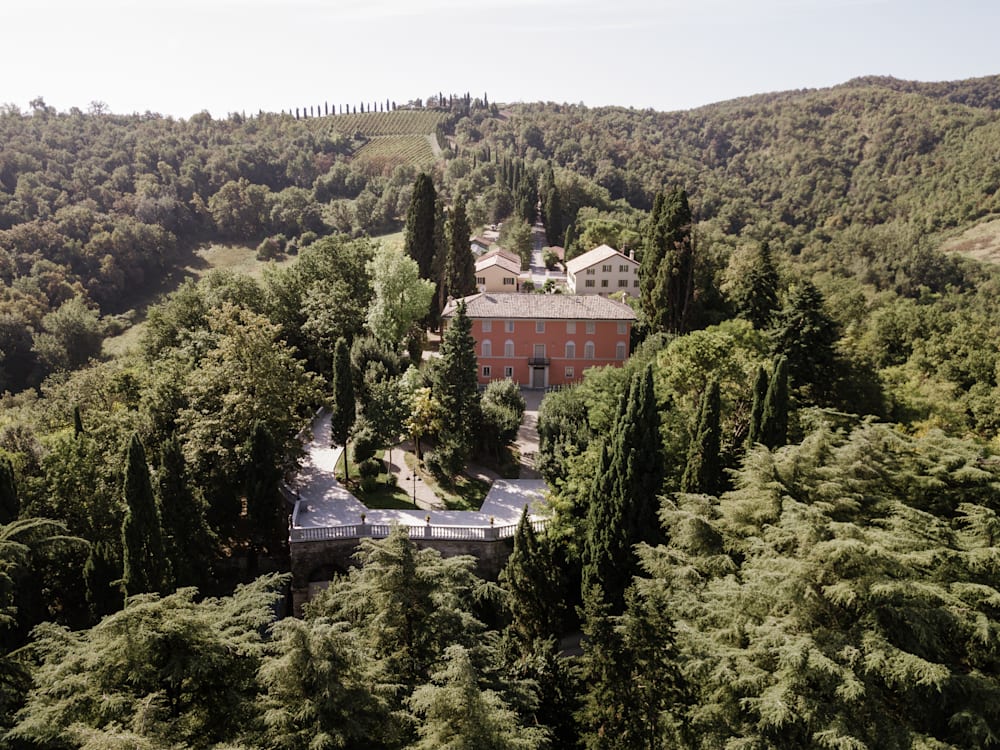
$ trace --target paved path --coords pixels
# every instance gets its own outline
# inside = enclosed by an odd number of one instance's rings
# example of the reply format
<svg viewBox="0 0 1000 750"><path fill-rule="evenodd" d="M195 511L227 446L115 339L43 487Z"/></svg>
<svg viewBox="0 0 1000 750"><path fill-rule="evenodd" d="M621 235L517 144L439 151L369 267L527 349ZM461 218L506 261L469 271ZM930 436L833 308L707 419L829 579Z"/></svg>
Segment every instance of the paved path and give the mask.
<svg viewBox="0 0 1000 750"><path fill-rule="evenodd" d="M404 458L405 452L413 452L413 447L409 440L389 449L389 471L395 477L397 485L405 490L418 507L424 509L437 509L442 510L446 507L444 503L433 491L417 474L414 482L414 474L406 464Z"/></svg>
<svg viewBox="0 0 1000 750"><path fill-rule="evenodd" d="M541 477L534 464L539 447L539 441L537 429L538 410L545 393L545 391L522 388L521 392L526 401L526 407L516 440L516 445L520 455L520 462L521 466L519 476L523 479L536 479Z"/></svg>

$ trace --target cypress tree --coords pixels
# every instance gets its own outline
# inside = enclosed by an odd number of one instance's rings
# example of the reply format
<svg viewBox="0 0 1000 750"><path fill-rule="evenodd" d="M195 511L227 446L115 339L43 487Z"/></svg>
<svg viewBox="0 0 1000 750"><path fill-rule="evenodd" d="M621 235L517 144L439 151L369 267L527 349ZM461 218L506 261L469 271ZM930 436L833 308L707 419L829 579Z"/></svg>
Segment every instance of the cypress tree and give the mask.
<svg viewBox="0 0 1000 750"><path fill-rule="evenodd" d="M107 615L120 610L122 602L121 592L117 585L121 582L122 570L121 561L113 546L105 542L99 542L92 546L83 570L83 576L86 589L86 596L91 618L95 622Z"/></svg>
<svg viewBox="0 0 1000 750"><path fill-rule="evenodd" d="M562 220L562 211L559 190L553 183L546 196L545 203L543 208L545 225L546 239L547 243L551 246L558 245L563 235Z"/></svg>
<svg viewBox="0 0 1000 750"><path fill-rule="evenodd" d="M703 394L699 407L696 428L689 447L687 462L681 482L681 491L689 493L702 493L714 495L719 492L722 482L722 468L720 458L721 430L720 421L720 392L718 380L712 379Z"/></svg>
<svg viewBox="0 0 1000 750"><path fill-rule="evenodd" d="M440 349L440 367L437 372L436 394L442 407L442 436L466 457L475 433L479 413L478 366L475 350L475 342L471 333L472 324L466 313L465 301L459 301L455 314L443 334Z"/></svg>
<svg viewBox="0 0 1000 750"><path fill-rule="evenodd" d="M126 508L122 528L123 570L123 585L126 596L164 590L167 578L160 517L153 493L145 452L137 434L132 434L125 458L126 470L123 486L123 494Z"/></svg>
<svg viewBox="0 0 1000 750"><path fill-rule="evenodd" d="M439 286L439 307L443 308L446 296L458 298L475 293L476 289L475 278L475 263L469 244L470 229L466 213L464 198L458 197L448 219L445 232L446 236L446 257Z"/></svg>
<svg viewBox="0 0 1000 750"><path fill-rule="evenodd" d="M658 499L664 477L664 457L659 429L660 423L653 386L652 367L648 365L644 371L633 376L619 406L619 415L608 439L602 447L601 458L590 493L583 560L583 591L598 586L614 612L620 613L624 605L624 592L639 566L631 547L640 542L654 544L661 540L657 515Z"/></svg>
<svg viewBox="0 0 1000 750"><path fill-rule="evenodd" d="M433 273L435 253L435 212L436 194L431 175L422 172L416 177L406 220L404 243L405 252L417 262L422 279L434 279Z"/></svg>
<svg viewBox="0 0 1000 750"><path fill-rule="evenodd" d="M277 447L271 433L263 422L256 421L247 448L249 463L247 469L245 486L247 515L255 546L273 547L279 541L283 531L279 489L282 477Z"/></svg>
<svg viewBox="0 0 1000 750"><path fill-rule="evenodd" d="M761 417L760 442L769 448L773 449L785 445L787 441L788 415L789 411L788 370L786 357L781 356L776 360L773 373L769 382Z"/></svg>
<svg viewBox="0 0 1000 750"><path fill-rule="evenodd" d="M345 452L345 480L348 474L348 462L346 456L347 443L356 418L356 402L349 353L346 340L342 337L335 342L332 377L331 436L336 445L344 446Z"/></svg>
<svg viewBox="0 0 1000 750"><path fill-rule="evenodd" d="M761 442L762 417L769 383L767 372L763 366L758 366L753 388L753 396L749 427L747 437L747 444L751 447L755 444Z"/></svg>
<svg viewBox="0 0 1000 750"><path fill-rule="evenodd" d="M658 228L654 233L654 238L662 243L662 254L650 294L647 301L649 318L655 330L677 333L683 333L687 327L694 288L694 258L691 237L692 218L686 192L682 189L677 189L664 202Z"/></svg>
<svg viewBox="0 0 1000 750"><path fill-rule="evenodd" d="M575 240L575 233L574 224L570 223L565 230L565 235L563 240L564 256L566 260L572 259L573 255L570 247Z"/></svg>
<svg viewBox="0 0 1000 750"><path fill-rule="evenodd" d="M74 437L80 437L85 431L82 422L81 414L79 405L75 405L73 410L74 432Z"/></svg>
<svg viewBox="0 0 1000 750"><path fill-rule="evenodd" d="M207 521L207 504L200 491L193 489L180 443L172 434L161 446L160 465L156 479L156 492L161 515L164 548L178 587L201 586L208 582L212 557L218 542Z"/></svg>
<svg viewBox="0 0 1000 750"><path fill-rule="evenodd" d="M12 463L6 456L0 455L0 526L16 521L20 513L20 503L17 491L16 480Z"/></svg>
<svg viewBox="0 0 1000 750"><path fill-rule="evenodd" d="M514 548L500 576L500 584L509 594L509 607L512 614L511 628L522 645L530 647L536 640L542 640L557 635L561 617L557 583L554 576L554 568L547 559L537 539L525 506L515 535Z"/></svg>

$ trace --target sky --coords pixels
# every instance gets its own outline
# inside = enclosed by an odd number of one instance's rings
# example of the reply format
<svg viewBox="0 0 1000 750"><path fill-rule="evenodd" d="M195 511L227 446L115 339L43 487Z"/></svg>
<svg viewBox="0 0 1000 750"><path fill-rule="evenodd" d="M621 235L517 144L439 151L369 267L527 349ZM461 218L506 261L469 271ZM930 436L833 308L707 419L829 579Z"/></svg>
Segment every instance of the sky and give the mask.
<svg viewBox="0 0 1000 750"><path fill-rule="evenodd" d="M831 86L861 75L887 75L919 81L955 80L1000 73L1000 3L991 0L466 0L0 0L0 28L4 29L5 64L0 77L0 102L25 109L38 96L61 112L103 101L115 113L150 112L185 118L204 110L219 118L231 112L282 111L313 105L425 98L437 92L485 94L494 102L545 101L681 110L756 93Z"/></svg>

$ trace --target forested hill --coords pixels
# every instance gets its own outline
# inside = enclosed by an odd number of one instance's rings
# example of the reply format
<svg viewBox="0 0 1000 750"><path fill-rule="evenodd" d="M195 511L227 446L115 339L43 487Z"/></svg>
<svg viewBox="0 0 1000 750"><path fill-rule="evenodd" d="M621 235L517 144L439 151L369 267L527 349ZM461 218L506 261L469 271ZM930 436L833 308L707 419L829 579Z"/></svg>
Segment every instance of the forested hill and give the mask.
<svg viewBox="0 0 1000 750"><path fill-rule="evenodd" d="M682 112L665 113L621 108L587 108L573 105L525 104L512 108L514 117L492 136L497 142L514 144L595 180L615 198L624 198L633 205L647 209L654 191L666 183L686 186L701 220L717 220L724 232L737 233L747 224L768 221L780 235L801 241L812 229L855 223L869 225L898 220L914 222L927 232L962 225L1000 209L996 193L1000 180L1000 115L992 108L1000 99L1000 77L944 84L918 84L879 78L858 79L834 88L758 95Z"/></svg>

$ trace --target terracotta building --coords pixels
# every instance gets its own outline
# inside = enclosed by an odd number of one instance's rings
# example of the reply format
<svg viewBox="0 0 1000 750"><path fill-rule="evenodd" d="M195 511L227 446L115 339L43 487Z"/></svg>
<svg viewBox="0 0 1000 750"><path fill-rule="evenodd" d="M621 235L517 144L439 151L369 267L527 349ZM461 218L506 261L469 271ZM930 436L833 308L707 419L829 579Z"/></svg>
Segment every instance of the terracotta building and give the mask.
<svg viewBox="0 0 1000 750"><path fill-rule="evenodd" d="M476 345L479 382L483 385L493 380L510 378L527 387L541 388L578 382L587 367L607 365L620 366L629 357L630 332L636 317L629 305L598 296L481 293L464 298ZM449 301L442 315L446 323L453 317L459 300Z"/></svg>

